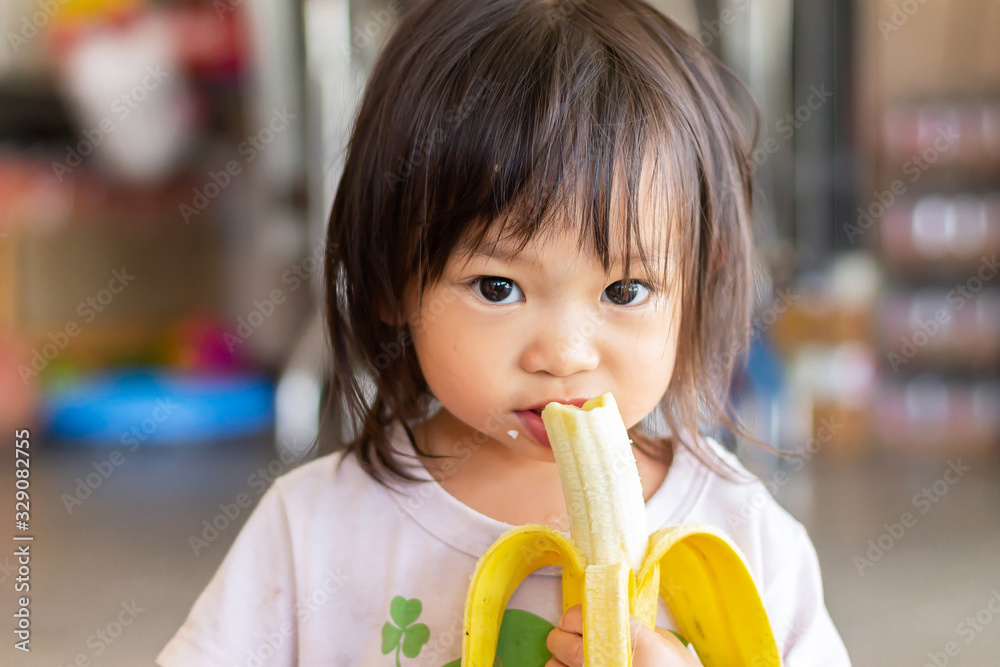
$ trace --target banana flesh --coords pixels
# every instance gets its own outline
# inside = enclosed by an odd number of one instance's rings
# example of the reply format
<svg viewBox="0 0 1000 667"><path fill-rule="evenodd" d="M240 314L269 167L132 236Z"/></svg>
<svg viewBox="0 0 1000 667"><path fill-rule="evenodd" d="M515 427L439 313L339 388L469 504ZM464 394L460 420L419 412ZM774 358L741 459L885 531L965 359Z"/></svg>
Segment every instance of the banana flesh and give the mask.
<svg viewBox="0 0 1000 667"><path fill-rule="evenodd" d="M625 561L638 572L648 545L645 508L641 484L626 427L610 394L588 401L581 409L553 402L543 409L542 416L559 472L569 517L570 532L587 565L610 565Z"/></svg>
<svg viewBox="0 0 1000 667"><path fill-rule="evenodd" d="M625 426L613 396L609 392L586 402L581 408L550 402L541 414L555 456L569 516L571 540L545 525L524 525L506 532L482 555L471 578L465 606L462 667L493 667L502 615L514 590L531 572L554 563L562 566L563 611L582 603L583 617L584 664L588 667L627 667L631 664L630 615L650 628L655 628L658 597L662 596L705 667L779 667L781 663L765 609L739 549L727 536L709 525L692 524L662 528L648 536L641 484Z"/></svg>

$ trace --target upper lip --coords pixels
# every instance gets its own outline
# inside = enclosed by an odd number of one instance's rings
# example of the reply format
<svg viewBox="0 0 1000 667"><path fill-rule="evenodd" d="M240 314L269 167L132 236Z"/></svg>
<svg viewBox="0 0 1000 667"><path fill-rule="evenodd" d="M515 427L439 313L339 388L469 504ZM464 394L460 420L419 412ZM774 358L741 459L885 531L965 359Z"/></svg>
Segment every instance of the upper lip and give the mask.
<svg viewBox="0 0 1000 667"><path fill-rule="evenodd" d="M584 397L581 398L568 398L570 399L556 398L548 399L525 409L529 411L539 412L551 402L556 402L577 407L581 407L590 398Z"/></svg>

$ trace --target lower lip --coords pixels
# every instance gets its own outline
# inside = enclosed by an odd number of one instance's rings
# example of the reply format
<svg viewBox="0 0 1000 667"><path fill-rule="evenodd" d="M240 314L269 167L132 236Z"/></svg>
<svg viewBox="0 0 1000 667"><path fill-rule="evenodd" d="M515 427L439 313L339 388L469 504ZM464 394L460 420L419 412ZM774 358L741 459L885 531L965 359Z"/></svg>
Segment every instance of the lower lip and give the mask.
<svg viewBox="0 0 1000 667"><path fill-rule="evenodd" d="M551 446L541 416L531 411L520 411L514 411L518 418L525 426L529 433L542 445L551 449Z"/></svg>

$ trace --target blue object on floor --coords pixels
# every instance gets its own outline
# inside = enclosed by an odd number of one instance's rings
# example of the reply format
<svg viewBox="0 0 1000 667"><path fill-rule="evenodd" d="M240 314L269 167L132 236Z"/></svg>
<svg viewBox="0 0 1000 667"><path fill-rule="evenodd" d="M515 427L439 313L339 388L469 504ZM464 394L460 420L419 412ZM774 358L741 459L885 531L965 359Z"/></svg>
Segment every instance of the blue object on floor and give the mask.
<svg viewBox="0 0 1000 667"><path fill-rule="evenodd" d="M747 410L756 412L750 416L753 423L765 425L770 434L759 434L773 445L777 445L778 425L775 420L781 417L778 409L785 391L784 368L780 357L764 336L754 335L751 339L745 359L741 359L735 367L729 395L731 405L728 413L730 417L738 416L747 423ZM730 451L735 451L738 445L735 435L723 426L719 426L712 435Z"/></svg>
<svg viewBox="0 0 1000 667"><path fill-rule="evenodd" d="M775 399L784 389L783 366L780 358L774 349L766 339L761 336L755 336L751 342L747 361L746 374L755 392L759 395L771 400Z"/></svg>
<svg viewBox="0 0 1000 667"><path fill-rule="evenodd" d="M141 368L106 372L53 387L43 399L42 416L47 436L52 439L79 441L85 444L120 444L130 446L149 444L186 444L256 434L274 427L274 387L271 378L256 374L222 375L191 374L165 369Z"/></svg>

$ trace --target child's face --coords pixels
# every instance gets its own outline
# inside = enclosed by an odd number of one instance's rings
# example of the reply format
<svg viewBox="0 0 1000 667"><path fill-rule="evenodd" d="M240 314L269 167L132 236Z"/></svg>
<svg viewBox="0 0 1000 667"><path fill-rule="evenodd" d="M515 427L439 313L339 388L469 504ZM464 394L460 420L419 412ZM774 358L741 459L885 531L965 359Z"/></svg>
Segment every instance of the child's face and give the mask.
<svg viewBox="0 0 1000 667"><path fill-rule="evenodd" d="M516 413L548 401L595 397L609 391L614 395L626 426L630 428L655 408L668 387L675 362L680 313L678 283L669 295L656 285L662 275L654 263L663 261L662 252L647 248L653 274L647 274L637 256L632 261L631 276L624 275L624 263L613 261L610 275L605 274L597 257L579 249L576 230L567 230L545 240L537 234L517 258L499 259L512 245L500 241L492 258L484 254L465 259L462 252L453 252L440 282L425 292L422 310L416 313L415 291L411 289L404 307L418 359L432 393L455 418L523 456L540 461L554 461L551 449L539 442ZM623 279L630 278L653 286L652 290L637 284L626 290ZM492 239L487 239L482 252L490 252ZM613 259L622 248L611 247Z"/></svg>

